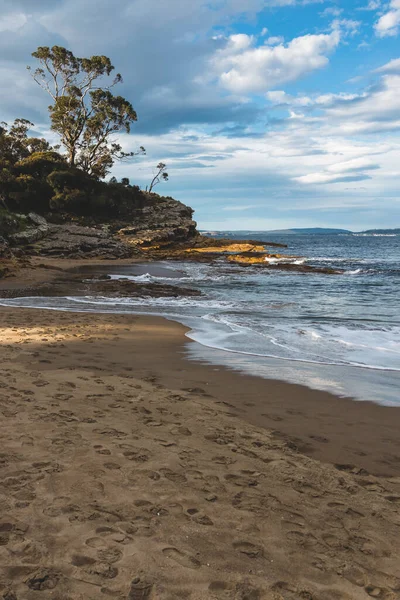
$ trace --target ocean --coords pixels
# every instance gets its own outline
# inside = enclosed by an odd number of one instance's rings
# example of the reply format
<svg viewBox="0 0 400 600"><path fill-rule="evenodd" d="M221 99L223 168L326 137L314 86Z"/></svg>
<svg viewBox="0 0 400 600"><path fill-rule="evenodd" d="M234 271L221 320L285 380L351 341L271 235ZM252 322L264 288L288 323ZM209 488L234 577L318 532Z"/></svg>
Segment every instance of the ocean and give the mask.
<svg viewBox="0 0 400 600"><path fill-rule="evenodd" d="M267 378L278 379L332 392L336 395L400 406L400 235L337 234L333 235L264 235L257 232L254 238L287 244L288 248L270 250L299 257L273 260L342 269L344 274L330 275L265 270L256 266L242 267L222 260L211 265L198 263L169 261L104 269L114 278L126 278L146 282L167 282L174 285L196 288L203 293L202 297L133 299L100 297L24 298L1 300L2 305L48 308L79 311L154 314L177 320L190 328L188 336L194 343L189 343L186 350L189 359L199 360Z"/></svg>

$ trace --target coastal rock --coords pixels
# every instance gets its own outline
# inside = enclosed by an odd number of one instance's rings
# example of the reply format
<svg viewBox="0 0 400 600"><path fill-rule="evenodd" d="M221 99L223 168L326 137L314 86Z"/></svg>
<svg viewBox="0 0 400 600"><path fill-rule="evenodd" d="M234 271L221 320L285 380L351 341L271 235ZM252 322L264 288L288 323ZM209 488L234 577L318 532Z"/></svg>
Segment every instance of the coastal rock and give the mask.
<svg viewBox="0 0 400 600"><path fill-rule="evenodd" d="M5 238L0 236L0 258L7 258L10 256L10 252L9 245L6 239Z"/></svg>
<svg viewBox="0 0 400 600"><path fill-rule="evenodd" d="M221 245L217 244L212 246L196 246L187 250L187 252L191 253L195 252L200 253L209 253L234 254L246 252L252 252L265 253L265 248L264 244L250 243L241 242L237 243L232 241L230 244Z"/></svg>
<svg viewBox="0 0 400 600"><path fill-rule="evenodd" d="M56 257L81 258L128 258L140 252L140 248L161 244L167 247L177 244L185 243L197 237L196 222L192 220L193 212L191 208L172 198L144 192L142 205L129 213L123 221L110 220L106 225L97 223L95 218L82 218L79 223L62 222L70 216L64 215L53 225L42 216L32 212L27 215L7 214L2 216L0 234L4 236L10 246L27 254L46 255ZM49 220L53 221L54 215L49 214Z"/></svg>
<svg viewBox="0 0 400 600"><path fill-rule="evenodd" d="M129 279L121 279L115 280L105 276L93 277L89 279L82 279L82 273L73 269L64 271L60 269L56 278L50 281L38 284L34 283L25 287L13 287L0 289L0 298L11 298L25 296L37 297L42 296L51 296L58 297L70 294L74 296L94 296L99 295L114 298L161 298L198 297L203 294L198 290L165 283L166 284L133 281Z"/></svg>
<svg viewBox="0 0 400 600"><path fill-rule="evenodd" d="M311 265L302 264L295 261L301 257L293 256L286 256L278 254L268 254L256 252L246 252L228 256L228 261L236 263L242 266L255 266L264 269L286 271L304 273L337 274L341 273L344 271L327 267L315 267ZM270 262L270 259L280 261L282 262ZM290 260L294 260L295 262L289 262ZM288 262L284 262L286 258Z"/></svg>
<svg viewBox="0 0 400 600"><path fill-rule="evenodd" d="M184 242L194 238L198 235L196 228L196 223L192 218L194 211L189 207L178 201L168 197L161 197L155 194L147 194L147 205L142 208L136 222L119 230L118 235L127 243L133 246L152 246L160 244L166 245L167 244Z"/></svg>
<svg viewBox="0 0 400 600"><path fill-rule="evenodd" d="M86 280L84 284L88 285L90 294L96 294L106 295L110 297L128 297L132 298L139 297L193 297L197 297L202 295L200 291L194 289L181 287L168 284L146 283L139 283L128 280Z"/></svg>
<svg viewBox="0 0 400 600"><path fill-rule="evenodd" d="M128 258L134 254L134 250L127 244L115 238L107 231L101 228L87 227L76 225L53 225L47 236L34 246L36 254L57 257L82 258L98 257L103 258Z"/></svg>
<svg viewBox="0 0 400 600"><path fill-rule="evenodd" d="M9 236L9 240L11 245L16 246L23 246L32 244L44 238L49 232L49 227L47 223L44 225L40 225L36 227L28 227L22 231L16 233Z"/></svg>
<svg viewBox="0 0 400 600"><path fill-rule="evenodd" d="M48 224L45 218L37 214L37 213L32 212L28 214L29 221L30 220L34 225L39 226L48 226Z"/></svg>

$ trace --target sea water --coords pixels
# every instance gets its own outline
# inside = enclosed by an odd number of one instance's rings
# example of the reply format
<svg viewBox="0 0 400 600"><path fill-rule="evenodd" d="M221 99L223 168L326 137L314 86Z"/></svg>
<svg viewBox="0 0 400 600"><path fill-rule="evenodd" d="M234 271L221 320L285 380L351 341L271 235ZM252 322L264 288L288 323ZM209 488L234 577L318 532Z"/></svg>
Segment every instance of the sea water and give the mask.
<svg viewBox="0 0 400 600"><path fill-rule="evenodd" d="M21 298L1 301L2 305L42 307L81 311L158 314L177 320L190 327L189 338L198 343L189 345L187 349L189 358L222 365L264 377L280 379L359 399L400 406L400 235L266 235L258 233L253 237L289 245L284 249L270 249L288 256L271 262L284 262L341 269L342 274L334 275L266 270L256 266L241 266L221 260L213 264L168 261L164 263L107 268L112 278L127 278L140 282L167 282L174 285L194 288L202 292L200 297L143 298L72 297L58 298Z"/></svg>

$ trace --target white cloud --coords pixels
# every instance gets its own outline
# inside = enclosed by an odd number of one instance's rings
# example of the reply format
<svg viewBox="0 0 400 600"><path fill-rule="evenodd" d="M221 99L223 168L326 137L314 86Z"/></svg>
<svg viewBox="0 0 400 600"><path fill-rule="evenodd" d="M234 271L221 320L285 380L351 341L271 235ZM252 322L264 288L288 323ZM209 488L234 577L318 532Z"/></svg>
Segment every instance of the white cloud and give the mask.
<svg viewBox="0 0 400 600"><path fill-rule="evenodd" d="M350 35L354 35L357 34L361 25L361 23L362 22L351 19L338 19L334 20L332 25L334 29L335 28L340 29L346 32Z"/></svg>
<svg viewBox="0 0 400 600"><path fill-rule="evenodd" d="M320 14L320 16L325 17L333 17L331 16L338 17L343 11L344 10L336 6L333 7L328 7L323 10Z"/></svg>
<svg viewBox="0 0 400 600"><path fill-rule="evenodd" d="M381 16L374 26L376 35L380 37L392 36L396 36L399 32L400 28L400 0L391 0L390 5L390 10Z"/></svg>
<svg viewBox="0 0 400 600"><path fill-rule="evenodd" d="M267 99L274 105L285 107L290 115L289 120L301 120L309 126L318 127L321 135L355 135L384 132L394 132L400 128L400 59L394 59L374 72L384 73L375 84L358 93L328 93L310 96L302 95L294 96L287 94L281 90L271 91L266 94ZM313 113L317 108L318 112Z"/></svg>
<svg viewBox="0 0 400 600"><path fill-rule="evenodd" d="M370 11L374 11L380 8L381 4L381 1L379 0L369 0L368 4L366 6L360 7L356 10Z"/></svg>
<svg viewBox="0 0 400 600"><path fill-rule="evenodd" d="M400 74L400 58L396 58L398 59L393 59L384 65L375 70L374 72L379 73L389 73Z"/></svg>
<svg viewBox="0 0 400 600"><path fill-rule="evenodd" d="M218 50L212 62L214 70L218 75L222 86L235 93L241 94L262 93L281 84L296 80L315 70L325 66L329 63L328 55L338 46L341 36L339 29L335 28L330 34L306 35L294 39L286 45L282 44L273 47L265 46L254 47L253 37L242 34L238 43L237 36L231 36L225 48Z"/></svg>
<svg viewBox="0 0 400 600"><path fill-rule="evenodd" d="M304 184L342 183L347 181L358 181L369 178L368 172L379 168L378 164L371 162L369 158L359 157L347 161L339 162L328 165L324 171L309 173L309 174L293 178L297 181Z"/></svg>
<svg viewBox="0 0 400 600"><path fill-rule="evenodd" d="M326 117L339 126L342 131L348 134L365 132L393 131L399 126L400 118L400 75L389 74L382 77L380 83L369 90L350 99L344 99L334 104L326 109Z"/></svg>
<svg viewBox="0 0 400 600"><path fill-rule="evenodd" d="M281 90L277 90L273 91L267 92L266 97L273 105L282 105L300 107L300 106L307 107L327 107L332 105L338 101L352 100L360 97L361 95L345 93L336 93L338 94L329 93L310 96L301 95L293 96Z"/></svg>
<svg viewBox="0 0 400 600"><path fill-rule="evenodd" d="M7 14L0 17L0 32L9 31L15 31L22 27L27 21L27 17L23 13L16 12Z"/></svg>
<svg viewBox="0 0 400 600"><path fill-rule="evenodd" d="M265 40L265 44L271 46L279 44L281 44L285 41L284 40L283 36L271 36Z"/></svg>

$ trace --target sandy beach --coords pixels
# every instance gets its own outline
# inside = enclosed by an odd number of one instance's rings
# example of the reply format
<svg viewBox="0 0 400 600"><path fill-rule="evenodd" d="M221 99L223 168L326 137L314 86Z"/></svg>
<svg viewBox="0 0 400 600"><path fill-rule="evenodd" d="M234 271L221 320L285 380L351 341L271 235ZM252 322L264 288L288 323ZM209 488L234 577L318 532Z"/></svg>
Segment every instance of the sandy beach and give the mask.
<svg viewBox="0 0 400 600"><path fill-rule="evenodd" d="M137 599L333 600L396 599L400 597L400 455L398 410L334 397L297 386L250 377L185 360L185 328L174 323L156 318L0 308L1 352L0 382L1 448L0 594L7 600L56 599L60 600Z"/></svg>

